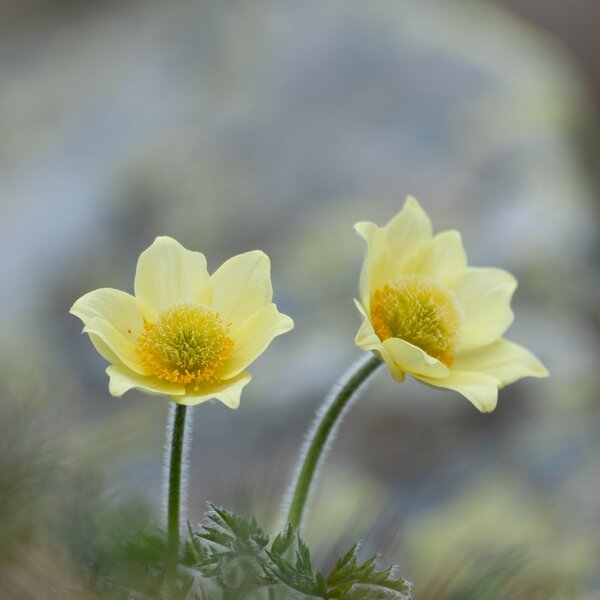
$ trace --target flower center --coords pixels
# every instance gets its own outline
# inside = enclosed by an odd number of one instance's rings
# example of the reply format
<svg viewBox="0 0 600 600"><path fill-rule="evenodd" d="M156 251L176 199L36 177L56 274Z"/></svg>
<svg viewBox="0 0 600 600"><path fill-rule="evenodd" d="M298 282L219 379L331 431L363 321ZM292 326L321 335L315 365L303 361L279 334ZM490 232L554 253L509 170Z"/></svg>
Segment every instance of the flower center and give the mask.
<svg viewBox="0 0 600 600"><path fill-rule="evenodd" d="M400 338L420 348L449 367L453 363L463 330L464 317L458 299L450 289L431 278L423 275L411 274L403 275L392 283L385 285L374 292L371 303L371 320L376 333L382 341L392 337Z"/></svg>
<svg viewBox="0 0 600 600"><path fill-rule="evenodd" d="M184 385L206 381L216 382L215 372L223 365L233 349L233 342L228 336L230 324L225 324L217 312L206 306L198 305L178 304L161 313L154 323L144 322L144 330L138 339L142 364L151 367L157 377L170 382Z"/></svg>

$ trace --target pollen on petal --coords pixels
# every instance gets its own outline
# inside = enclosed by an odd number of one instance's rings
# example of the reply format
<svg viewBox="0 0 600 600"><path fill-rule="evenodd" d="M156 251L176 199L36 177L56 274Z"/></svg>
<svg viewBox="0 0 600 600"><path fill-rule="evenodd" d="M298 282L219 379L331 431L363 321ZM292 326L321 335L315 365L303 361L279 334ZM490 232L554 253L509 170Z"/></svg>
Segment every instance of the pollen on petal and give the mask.
<svg viewBox="0 0 600 600"><path fill-rule="evenodd" d="M138 350L143 364L151 367L156 376L166 381L188 386L193 390L202 382L218 383L216 372L226 361L233 349L233 342L229 336L230 324L224 323L218 312L205 305L176 304L160 314L154 322L144 322L144 330L138 339L139 346Z"/></svg>
<svg viewBox="0 0 600 600"><path fill-rule="evenodd" d="M449 367L453 364L464 329L464 318L462 309L454 292L442 284L427 276L414 274L402 276L391 283L385 285L375 291L371 300L371 319L375 332L382 341L394 337L402 339L420 348Z"/></svg>

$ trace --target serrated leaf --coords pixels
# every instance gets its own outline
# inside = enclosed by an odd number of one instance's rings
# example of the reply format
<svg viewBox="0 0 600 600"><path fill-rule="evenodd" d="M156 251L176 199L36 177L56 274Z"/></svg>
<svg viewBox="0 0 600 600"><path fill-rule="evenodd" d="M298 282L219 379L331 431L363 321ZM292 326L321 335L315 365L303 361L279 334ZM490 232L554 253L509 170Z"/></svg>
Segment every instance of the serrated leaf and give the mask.
<svg viewBox="0 0 600 600"><path fill-rule="evenodd" d="M289 523L284 532L278 534L272 542L271 551L275 554L283 556L287 554L288 552L296 550L295 546L296 538L297 540L296 529Z"/></svg>
<svg viewBox="0 0 600 600"><path fill-rule="evenodd" d="M309 598L321 598L331 600L407 600L410 596L410 585L402 579L395 576L392 568L377 570L377 557L372 557L361 563L358 559L359 544L353 545L336 563L327 577L312 566L310 550L294 528L289 526L275 538L269 548L269 538L258 525L255 519L242 517L211 504L200 531L188 530L190 537L187 547L194 564L193 569L206 581L211 581L220 592L217 600L305 600ZM198 598L211 598L211 596L198 596Z"/></svg>

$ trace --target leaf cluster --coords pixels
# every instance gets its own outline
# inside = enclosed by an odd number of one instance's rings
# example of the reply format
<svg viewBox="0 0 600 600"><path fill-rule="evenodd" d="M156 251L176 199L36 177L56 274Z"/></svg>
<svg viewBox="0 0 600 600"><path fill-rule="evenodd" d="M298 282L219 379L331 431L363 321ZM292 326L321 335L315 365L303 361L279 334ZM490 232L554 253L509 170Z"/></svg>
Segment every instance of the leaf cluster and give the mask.
<svg viewBox="0 0 600 600"><path fill-rule="evenodd" d="M339 560L327 575L313 568L309 549L297 532L290 525L269 544L269 537L260 528L254 519L246 519L212 505L201 528L198 532L190 530L191 545L195 556L194 569L201 574L203 581L215 584L220 595L201 596L202 580L199 584L198 599L211 598L222 600L244 599L253 600L272 600L316 598L327 600L404 600L410 599L410 583L396 576L393 568L379 570L376 556L360 563L357 543Z"/></svg>
<svg viewBox="0 0 600 600"><path fill-rule="evenodd" d="M411 585L396 575L394 568L379 569L376 556L362 562L358 558L359 548L356 544L338 560L330 572L325 574L313 567L309 548L291 525L271 540L259 526L254 518L246 518L212 505L200 528L196 530L189 526L182 550L178 574L178 585L175 596L167 598L161 588L165 566L166 537L163 531L140 532L126 540L121 540L109 565L104 559L101 569L94 568L94 589L104 597L129 600L301 600L321 598L325 600L408 600L411 596Z"/></svg>

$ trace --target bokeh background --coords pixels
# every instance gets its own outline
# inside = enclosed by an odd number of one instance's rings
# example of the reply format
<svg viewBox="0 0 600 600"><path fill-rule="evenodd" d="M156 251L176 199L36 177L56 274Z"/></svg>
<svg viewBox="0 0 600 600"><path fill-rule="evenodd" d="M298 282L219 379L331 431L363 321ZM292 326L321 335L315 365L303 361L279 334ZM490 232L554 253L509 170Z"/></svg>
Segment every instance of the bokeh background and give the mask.
<svg viewBox="0 0 600 600"><path fill-rule="evenodd" d="M548 380L524 380L502 391L496 413L482 416L460 396L407 382L399 386L382 370L346 420L322 474L307 534L318 564L326 565L355 538L362 538L365 552L380 551L415 583L416 600L485 597L476 586L495 585L508 598L600 598L600 432L598 216L598 107L600 103L600 5L596 0L410 1L176 0L2 0L0 12L0 597L10 599L96 597L88 587L88 574L116 537L161 516L161 466L167 401L132 392L121 398L109 397L103 362L68 311L75 298L98 286L131 290L137 256L160 233L207 254L211 271L234 253L260 248L271 256L276 303L296 320L295 331L278 339L253 367L254 377L235 413L216 403L195 409L188 517L197 523L209 499L230 509L256 514L269 532L277 529L278 507L305 431L324 393L359 354L352 341L360 320L353 304L364 247L351 227L358 219L386 223L410 193L420 199L438 230L459 228L472 264L501 266L514 272L521 283L513 302L517 317L507 337L531 347L552 372Z"/></svg>

